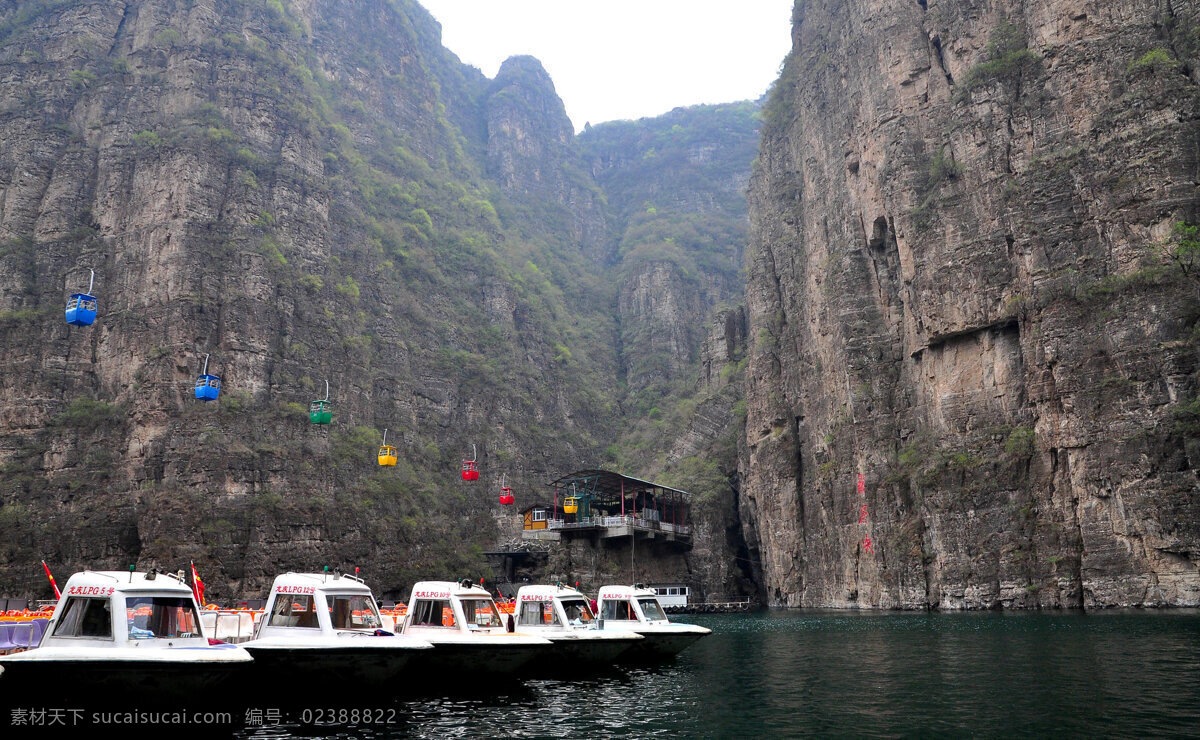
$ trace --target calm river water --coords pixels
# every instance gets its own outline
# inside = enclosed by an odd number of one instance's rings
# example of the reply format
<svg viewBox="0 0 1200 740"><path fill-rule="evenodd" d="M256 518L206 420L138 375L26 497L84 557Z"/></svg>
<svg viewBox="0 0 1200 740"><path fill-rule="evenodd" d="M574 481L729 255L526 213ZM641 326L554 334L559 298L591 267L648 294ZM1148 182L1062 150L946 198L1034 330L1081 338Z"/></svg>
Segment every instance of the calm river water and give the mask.
<svg viewBox="0 0 1200 740"><path fill-rule="evenodd" d="M383 738L567 737L584 738L750 738L812 735L882 737L937 736L1200 736L1200 611L1157 612L905 614L775 611L747 615L680 618L710 627L714 633L663 666L575 680L532 680L497 688L496 693L424 698L397 702L391 724L318 726L295 723L243 728L238 737Z"/></svg>

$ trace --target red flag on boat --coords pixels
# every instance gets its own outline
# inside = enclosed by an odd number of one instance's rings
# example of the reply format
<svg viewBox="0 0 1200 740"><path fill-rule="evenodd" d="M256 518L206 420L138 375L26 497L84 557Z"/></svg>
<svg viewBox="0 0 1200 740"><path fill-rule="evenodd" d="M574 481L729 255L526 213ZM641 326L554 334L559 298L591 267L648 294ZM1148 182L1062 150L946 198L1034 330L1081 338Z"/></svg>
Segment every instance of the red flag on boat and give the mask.
<svg viewBox="0 0 1200 740"><path fill-rule="evenodd" d="M61 598L60 592L50 571L45 561L43 559L41 562L54 591L56 598Z"/></svg>
<svg viewBox="0 0 1200 740"><path fill-rule="evenodd" d="M205 603L203 598L204 592L204 585L197 573L194 562L191 562L191 570L193 581L193 591L197 601L202 609Z"/></svg>

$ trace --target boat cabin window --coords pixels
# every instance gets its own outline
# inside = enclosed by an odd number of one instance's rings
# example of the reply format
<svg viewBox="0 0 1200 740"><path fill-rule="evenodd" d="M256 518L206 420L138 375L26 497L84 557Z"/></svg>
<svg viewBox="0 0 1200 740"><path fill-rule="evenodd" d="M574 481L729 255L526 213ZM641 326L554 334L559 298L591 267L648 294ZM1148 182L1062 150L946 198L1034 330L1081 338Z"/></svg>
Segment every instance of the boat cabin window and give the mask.
<svg viewBox="0 0 1200 740"><path fill-rule="evenodd" d="M378 629L383 625L372 599L364 595L327 595L326 599L329 604L332 625L334 629Z"/></svg>
<svg viewBox="0 0 1200 740"><path fill-rule="evenodd" d="M448 600L432 600L422 599L415 602L415 606L411 608L412 618L410 624L417 626L444 627L456 627L453 610Z"/></svg>
<svg viewBox="0 0 1200 740"><path fill-rule="evenodd" d="M638 598L638 602L643 614L647 620L665 620L666 616L656 598Z"/></svg>
<svg viewBox="0 0 1200 740"><path fill-rule="evenodd" d="M470 625L474 625L478 627L499 627L503 626L499 617L497 608L491 598L469 598L460 600L463 611L464 620Z"/></svg>
<svg viewBox="0 0 1200 740"><path fill-rule="evenodd" d="M521 602L519 618L519 624L523 626L560 624L554 609L552 601L539 602L535 601Z"/></svg>
<svg viewBox="0 0 1200 740"><path fill-rule="evenodd" d="M63 615L53 633L57 637L75 637L109 639L113 638L110 600L106 598L88 598L70 597L63 611Z"/></svg>
<svg viewBox="0 0 1200 740"><path fill-rule="evenodd" d="M299 594L277 594L273 604L268 626L283 627L320 628L313 595Z"/></svg>
<svg viewBox="0 0 1200 740"><path fill-rule="evenodd" d="M638 621L638 618L631 604L628 600L610 600L606 599L603 604L603 618L607 620L624 621Z"/></svg>
<svg viewBox="0 0 1200 740"><path fill-rule="evenodd" d="M189 597L138 596L126 598L126 612L130 638L138 639L202 637L199 622L193 599Z"/></svg>
<svg viewBox="0 0 1200 740"><path fill-rule="evenodd" d="M580 623L587 624L594 620L594 616L586 600L582 598L573 598L560 600L569 622L573 624Z"/></svg>

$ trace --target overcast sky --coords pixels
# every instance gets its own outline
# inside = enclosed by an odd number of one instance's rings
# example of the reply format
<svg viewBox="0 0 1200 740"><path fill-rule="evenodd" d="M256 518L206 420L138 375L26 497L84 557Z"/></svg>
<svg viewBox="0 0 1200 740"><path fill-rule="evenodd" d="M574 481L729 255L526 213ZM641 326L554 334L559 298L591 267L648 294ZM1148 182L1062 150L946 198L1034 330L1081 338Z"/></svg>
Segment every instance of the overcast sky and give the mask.
<svg viewBox="0 0 1200 740"><path fill-rule="evenodd" d="M419 0L443 26L443 43L463 60L493 78L504 58L525 53L537 57L549 73L577 131L587 123L655 116L680 106L754 99L763 94L778 74L779 67L790 46L790 0Z"/></svg>

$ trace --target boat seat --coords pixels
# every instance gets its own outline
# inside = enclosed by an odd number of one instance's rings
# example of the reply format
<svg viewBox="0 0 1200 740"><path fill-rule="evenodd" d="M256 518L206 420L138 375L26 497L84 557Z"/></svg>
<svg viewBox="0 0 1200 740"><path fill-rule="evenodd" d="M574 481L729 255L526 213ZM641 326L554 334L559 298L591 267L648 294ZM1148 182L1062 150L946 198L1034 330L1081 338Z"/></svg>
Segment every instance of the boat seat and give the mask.
<svg viewBox="0 0 1200 740"><path fill-rule="evenodd" d="M250 638L253 634L254 628L254 616L249 612L243 612L236 615L236 621L234 625L233 630L226 638L221 638L228 642L240 642Z"/></svg>
<svg viewBox="0 0 1200 740"><path fill-rule="evenodd" d="M19 622L11 625L11 641L17 648L24 649L28 649L37 645L38 641L35 637L34 630L34 624L31 622Z"/></svg>
<svg viewBox="0 0 1200 740"><path fill-rule="evenodd" d="M19 647L13 640L13 636L14 624L5 623L0 625L0 652L6 653Z"/></svg>

